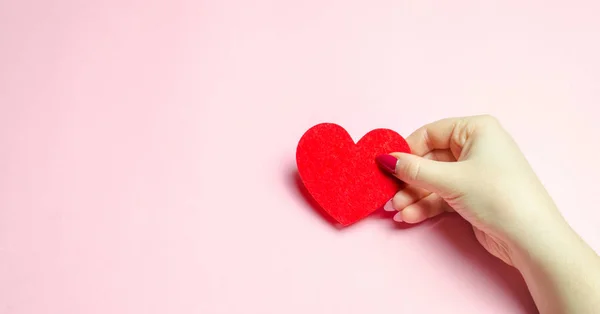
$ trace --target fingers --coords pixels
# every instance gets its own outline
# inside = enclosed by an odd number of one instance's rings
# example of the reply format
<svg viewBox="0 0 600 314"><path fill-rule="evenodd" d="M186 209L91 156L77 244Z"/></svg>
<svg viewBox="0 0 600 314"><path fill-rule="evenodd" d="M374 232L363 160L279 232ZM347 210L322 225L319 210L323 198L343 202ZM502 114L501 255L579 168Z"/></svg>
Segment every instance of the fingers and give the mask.
<svg viewBox="0 0 600 314"><path fill-rule="evenodd" d="M413 154L420 156L422 156L436 149L449 149L452 136L458 126L460 125L464 118L449 118L436 121L428 124L418 129L405 139L410 147Z"/></svg>
<svg viewBox="0 0 600 314"><path fill-rule="evenodd" d="M412 153L419 156L423 156L431 151L443 149L449 149L457 159L460 155L460 151L470 137L475 134L474 129L484 129L488 127L498 127L499 123L497 119L489 115L481 115L477 116L449 118L436 121L423 126L415 131L406 138Z"/></svg>
<svg viewBox="0 0 600 314"><path fill-rule="evenodd" d="M422 157L424 158L432 160L441 161L447 162L456 161L456 159L452 153L448 150L433 150Z"/></svg>
<svg viewBox="0 0 600 314"><path fill-rule="evenodd" d="M386 206L386 211L400 211L394 216L394 220L401 222L402 221L409 223L418 223L445 212L454 211L440 196L421 189L412 188L409 193L398 193Z"/></svg>
<svg viewBox="0 0 600 314"><path fill-rule="evenodd" d="M411 149L411 153L392 152L387 155L381 155L376 158L382 168L410 186L397 194L386 204L385 209L390 210L398 209L401 211L393 218L410 223L417 223L443 212L452 210L442 198L455 198L464 192L461 187L467 178L464 173L471 168L469 162L461 160L464 147L470 147L476 133L474 130L480 128L484 125L492 124L493 118L488 116L474 116L443 119L426 125L415 131L406 139Z"/></svg>
<svg viewBox="0 0 600 314"><path fill-rule="evenodd" d="M450 138L455 127L462 125L459 119L447 119L434 123L431 128L427 126L414 133L409 137L412 142L411 147L414 151L411 153L391 153L388 155L382 155L377 157L377 161L388 171L404 182L414 186L444 195L449 191L451 186L455 184L460 172L455 164L450 165L448 162L457 160L456 156L448 147L448 139L444 145L443 137ZM423 140L416 140L420 137Z"/></svg>
<svg viewBox="0 0 600 314"><path fill-rule="evenodd" d="M431 192L422 188L411 186L407 186L407 187L397 192L393 198L384 206L384 210L391 211L401 210L410 205L431 194ZM449 150L435 150L423 156L424 158L433 160L444 161L456 161Z"/></svg>
<svg viewBox="0 0 600 314"><path fill-rule="evenodd" d="M412 224L419 223L425 220L446 212L453 211L451 207L437 194L431 194L413 204L408 206L396 214L393 219L399 222L404 222Z"/></svg>
<svg viewBox="0 0 600 314"><path fill-rule="evenodd" d="M430 191L423 189L415 187L409 187L398 193L393 197L392 202L393 208L397 210L402 210L407 207L432 194Z"/></svg>
<svg viewBox="0 0 600 314"><path fill-rule="evenodd" d="M460 178L460 168L458 164L454 163L435 161L411 154L401 153L394 153L378 157L378 162L395 176L406 183L413 186L431 191L440 194L445 195L452 191L454 186Z"/></svg>
<svg viewBox="0 0 600 314"><path fill-rule="evenodd" d="M410 205L431 194L428 190L415 187L409 186L404 189L396 193L396 195L384 206L384 210L388 211L392 211L401 210Z"/></svg>

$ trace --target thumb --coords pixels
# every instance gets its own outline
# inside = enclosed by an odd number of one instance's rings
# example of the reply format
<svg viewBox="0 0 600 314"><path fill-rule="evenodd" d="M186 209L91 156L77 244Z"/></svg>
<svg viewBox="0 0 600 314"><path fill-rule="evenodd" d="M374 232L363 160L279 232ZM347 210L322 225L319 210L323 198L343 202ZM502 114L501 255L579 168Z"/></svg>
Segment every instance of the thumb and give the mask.
<svg viewBox="0 0 600 314"><path fill-rule="evenodd" d="M451 162L443 162L427 159L416 155L405 153L393 153L388 155L379 155L376 159L383 169L387 171L406 183L439 194L443 195L452 191L457 182L459 172L455 163Z"/></svg>

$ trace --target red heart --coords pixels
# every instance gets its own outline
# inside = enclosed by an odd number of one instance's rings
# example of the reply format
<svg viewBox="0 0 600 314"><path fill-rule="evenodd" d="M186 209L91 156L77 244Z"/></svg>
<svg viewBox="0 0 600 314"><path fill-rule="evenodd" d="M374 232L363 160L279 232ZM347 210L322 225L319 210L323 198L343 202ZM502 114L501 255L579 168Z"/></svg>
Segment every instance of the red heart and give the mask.
<svg viewBox="0 0 600 314"><path fill-rule="evenodd" d="M409 146L403 137L390 129L376 129L369 132L356 143L352 139L346 130L340 126L332 123L323 123L311 127L301 138L297 146L296 159L299 175L308 192L322 208L327 213L343 226L348 226L367 216L385 204L396 192L402 188L402 182L381 170L375 160L376 156L393 152L410 152Z"/></svg>

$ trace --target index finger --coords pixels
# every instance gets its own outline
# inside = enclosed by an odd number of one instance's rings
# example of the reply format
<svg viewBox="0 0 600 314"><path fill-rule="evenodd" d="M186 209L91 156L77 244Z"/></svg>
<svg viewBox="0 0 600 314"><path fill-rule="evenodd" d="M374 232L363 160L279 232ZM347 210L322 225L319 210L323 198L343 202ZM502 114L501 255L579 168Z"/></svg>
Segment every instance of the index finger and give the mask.
<svg viewBox="0 0 600 314"><path fill-rule="evenodd" d="M407 143L408 143L412 153L419 156L423 156L432 151L438 149L450 149L452 138L458 127L464 120L464 118L447 118L433 122L419 128L406 138Z"/></svg>

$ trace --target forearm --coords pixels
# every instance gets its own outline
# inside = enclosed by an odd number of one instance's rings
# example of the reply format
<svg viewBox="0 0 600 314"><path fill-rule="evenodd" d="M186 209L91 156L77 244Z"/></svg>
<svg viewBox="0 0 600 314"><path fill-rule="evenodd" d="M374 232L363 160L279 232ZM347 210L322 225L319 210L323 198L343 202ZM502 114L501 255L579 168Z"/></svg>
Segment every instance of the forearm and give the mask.
<svg viewBox="0 0 600 314"><path fill-rule="evenodd" d="M594 251L580 239L578 235L563 221L558 221L551 224L545 224L543 228L535 228L535 234L531 233L522 241L513 246L513 263L522 274L528 286L540 313L545 314L573 314L600 313L600 259Z"/></svg>

